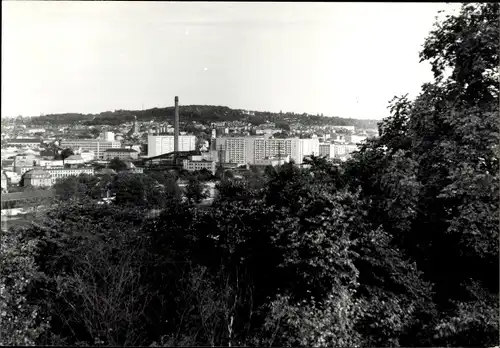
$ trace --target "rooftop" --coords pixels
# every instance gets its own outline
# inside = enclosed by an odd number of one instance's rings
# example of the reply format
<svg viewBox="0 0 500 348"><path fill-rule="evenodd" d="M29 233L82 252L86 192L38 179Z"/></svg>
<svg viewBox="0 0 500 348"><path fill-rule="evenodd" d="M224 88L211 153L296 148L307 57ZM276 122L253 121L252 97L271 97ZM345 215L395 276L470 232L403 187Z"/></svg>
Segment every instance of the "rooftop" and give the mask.
<svg viewBox="0 0 500 348"><path fill-rule="evenodd" d="M6 142L11 143L40 143L43 141L40 139L32 138L34 139L10 139Z"/></svg>
<svg viewBox="0 0 500 348"><path fill-rule="evenodd" d="M25 173L25 178L47 178L51 178L51 177L50 173L40 169L35 169Z"/></svg>
<svg viewBox="0 0 500 348"><path fill-rule="evenodd" d="M120 148L114 148L112 149L106 149L105 152L113 152L130 153L137 153L137 151L132 149Z"/></svg>

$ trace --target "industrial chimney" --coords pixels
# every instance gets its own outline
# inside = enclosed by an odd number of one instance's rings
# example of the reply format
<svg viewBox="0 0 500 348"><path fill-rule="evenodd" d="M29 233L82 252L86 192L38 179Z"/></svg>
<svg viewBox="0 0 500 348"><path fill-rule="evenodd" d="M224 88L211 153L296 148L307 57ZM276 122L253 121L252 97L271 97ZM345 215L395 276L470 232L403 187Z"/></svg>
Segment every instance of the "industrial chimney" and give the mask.
<svg viewBox="0 0 500 348"><path fill-rule="evenodd" d="M175 96L175 107L174 126L174 151L176 154L179 150L179 113L178 96Z"/></svg>

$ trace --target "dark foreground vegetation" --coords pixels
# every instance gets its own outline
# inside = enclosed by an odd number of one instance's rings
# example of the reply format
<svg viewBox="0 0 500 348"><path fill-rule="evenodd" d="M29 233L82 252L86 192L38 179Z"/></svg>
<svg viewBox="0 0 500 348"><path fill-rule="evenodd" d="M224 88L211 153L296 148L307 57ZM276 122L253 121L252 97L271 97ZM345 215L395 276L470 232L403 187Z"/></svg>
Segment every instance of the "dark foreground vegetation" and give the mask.
<svg viewBox="0 0 500 348"><path fill-rule="evenodd" d="M498 255L499 201L498 32L499 4L466 5L459 16L446 19L427 39L421 57L432 64L436 81L424 86L416 101L396 97L391 104L391 116L380 123L380 137L365 144L348 163L336 166L314 157L308 170L289 165L253 172L244 179L224 177L218 186L219 194L211 209L200 209L160 190L158 195L168 195L168 203L159 217L148 217L149 205L131 204L130 197L105 206L86 196L68 197L27 228L2 231L0 243L0 344L131 345L233 345L353 347L370 346L498 346L499 330L499 270ZM450 77L442 76L446 66L453 70Z"/></svg>

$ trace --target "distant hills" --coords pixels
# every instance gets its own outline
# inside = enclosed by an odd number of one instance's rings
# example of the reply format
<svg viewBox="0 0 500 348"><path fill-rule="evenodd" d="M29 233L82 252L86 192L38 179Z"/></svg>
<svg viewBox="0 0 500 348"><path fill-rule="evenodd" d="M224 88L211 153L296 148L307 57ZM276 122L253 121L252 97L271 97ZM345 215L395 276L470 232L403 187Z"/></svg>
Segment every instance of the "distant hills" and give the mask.
<svg viewBox="0 0 500 348"><path fill-rule="evenodd" d="M379 121L375 120L365 120L349 118L333 117L291 113L278 113L255 111L236 110L225 106L197 105L182 105L180 109L181 122L196 122L204 124L208 124L214 122L220 122L243 121L257 125L265 123L266 121L284 124L300 123L306 125L323 125L354 126L358 128L376 128ZM138 121L144 122L155 121L162 121L173 123L174 115L174 106L162 108L155 108L144 110L122 110L108 111L97 114L80 114L76 113L52 114L28 118L23 118L23 122L35 125L55 124L53 125L70 124L101 125L116 125L133 120L134 114Z"/></svg>

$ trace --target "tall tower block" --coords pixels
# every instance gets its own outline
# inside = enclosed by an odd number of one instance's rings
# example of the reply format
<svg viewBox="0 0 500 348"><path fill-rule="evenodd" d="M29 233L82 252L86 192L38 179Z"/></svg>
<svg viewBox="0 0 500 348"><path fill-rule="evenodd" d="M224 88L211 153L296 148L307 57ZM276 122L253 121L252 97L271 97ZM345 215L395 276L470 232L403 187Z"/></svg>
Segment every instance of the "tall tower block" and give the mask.
<svg viewBox="0 0 500 348"><path fill-rule="evenodd" d="M174 152L176 152L176 154L179 150L179 113L178 96L175 96L175 106L174 125Z"/></svg>

